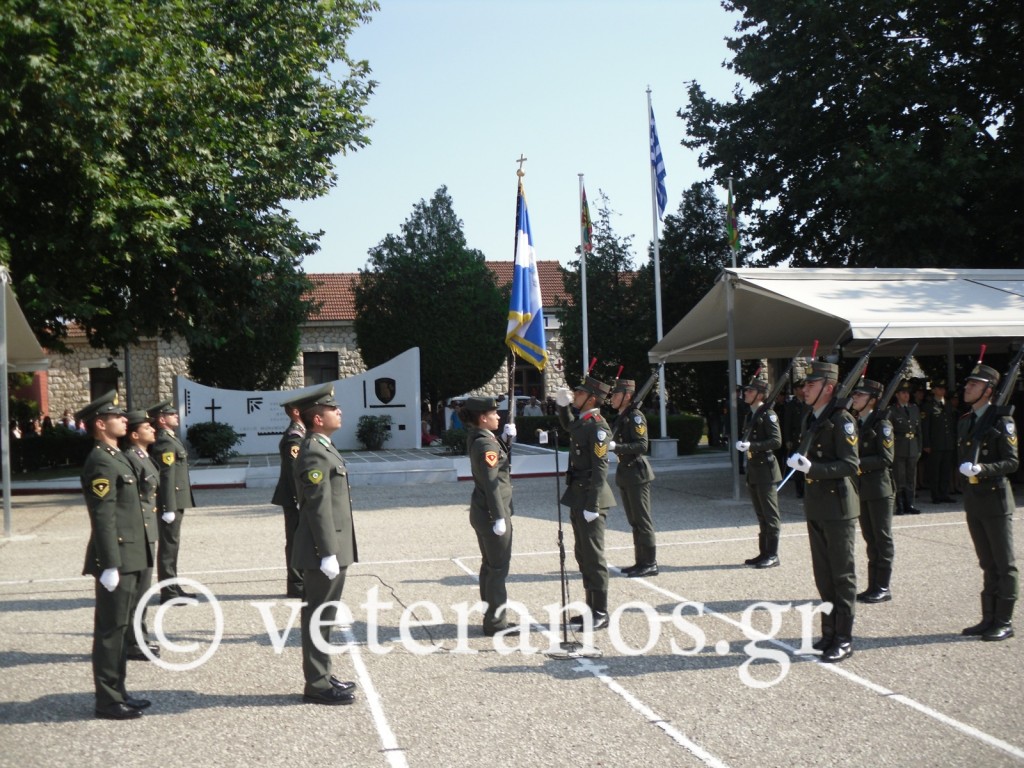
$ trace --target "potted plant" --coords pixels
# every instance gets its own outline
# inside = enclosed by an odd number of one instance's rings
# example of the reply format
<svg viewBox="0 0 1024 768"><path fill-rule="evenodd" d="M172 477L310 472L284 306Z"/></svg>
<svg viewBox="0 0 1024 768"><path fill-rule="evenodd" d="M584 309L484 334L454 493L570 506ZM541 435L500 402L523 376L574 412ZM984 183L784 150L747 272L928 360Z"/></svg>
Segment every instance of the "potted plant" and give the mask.
<svg viewBox="0 0 1024 768"><path fill-rule="evenodd" d="M357 439L369 450L373 451L380 450L391 435L391 417L386 415L378 416L364 415L359 418L356 433Z"/></svg>

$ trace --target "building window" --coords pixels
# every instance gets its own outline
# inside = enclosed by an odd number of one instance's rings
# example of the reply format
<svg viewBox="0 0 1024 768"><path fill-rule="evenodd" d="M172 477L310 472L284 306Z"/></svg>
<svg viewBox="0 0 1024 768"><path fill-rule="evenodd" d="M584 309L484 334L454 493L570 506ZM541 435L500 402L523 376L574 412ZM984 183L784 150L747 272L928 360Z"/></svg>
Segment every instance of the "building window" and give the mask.
<svg viewBox="0 0 1024 768"><path fill-rule="evenodd" d="M117 390L120 376L120 372L117 367L112 367L94 368L89 368L89 377L90 401L94 400L106 394L112 390Z"/></svg>
<svg viewBox="0 0 1024 768"><path fill-rule="evenodd" d="M309 386L336 381L339 377L339 360L337 352L303 352L304 385Z"/></svg>

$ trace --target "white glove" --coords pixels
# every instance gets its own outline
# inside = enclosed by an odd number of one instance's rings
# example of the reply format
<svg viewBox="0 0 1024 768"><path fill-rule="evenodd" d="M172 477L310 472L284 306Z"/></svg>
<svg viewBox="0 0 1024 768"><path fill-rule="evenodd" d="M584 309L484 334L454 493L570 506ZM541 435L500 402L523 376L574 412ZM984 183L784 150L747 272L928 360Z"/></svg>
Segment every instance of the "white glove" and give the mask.
<svg viewBox="0 0 1024 768"><path fill-rule="evenodd" d="M99 577L99 581L104 588L111 592L115 590L119 583L120 578L118 568L108 568L103 571Z"/></svg>
<svg viewBox="0 0 1024 768"><path fill-rule="evenodd" d="M320 569L329 580L332 580L340 575L340 566L336 555L330 555L321 559Z"/></svg>
<svg viewBox="0 0 1024 768"><path fill-rule="evenodd" d="M978 475L981 471L980 465L969 462L965 462L959 466L960 473L968 477L973 477Z"/></svg>
<svg viewBox="0 0 1024 768"><path fill-rule="evenodd" d="M568 388L562 387L557 390L555 394L555 401L558 406L566 407L570 405L572 397Z"/></svg>
<svg viewBox="0 0 1024 768"><path fill-rule="evenodd" d="M175 511L166 511L161 515L161 519L166 523L172 523L175 518Z"/></svg>
<svg viewBox="0 0 1024 768"><path fill-rule="evenodd" d="M517 428L515 424L511 423L507 423L504 427L502 433L502 437L507 439L511 438L515 438L517 435Z"/></svg>
<svg viewBox="0 0 1024 768"><path fill-rule="evenodd" d="M503 536L507 530L507 526L505 518L500 518L496 521L495 521L492 527L493 533L498 536Z"/></svg>
<svg viewBox="0 0 1024 768"><path fill-rule="evenodd" d="M742 452L746 452L750 448L751 442L743 440L738 440L735 445L737 451Z"/></svg>
<svg viewBox="0 0 1024 768"><path fill-rule="evenodd" d="M590 523L594 521L599 517L599 513L587 510L583 510L583 515L586 522Z"/></svg>
<svg viewBox="0 0 1024 768"><path fill-rule="evenodd" d="M795 460L795 464L789 465L801 472L806 473L811 469L812 463L808 458L800 454L794 454L791 458Z"/></svg>

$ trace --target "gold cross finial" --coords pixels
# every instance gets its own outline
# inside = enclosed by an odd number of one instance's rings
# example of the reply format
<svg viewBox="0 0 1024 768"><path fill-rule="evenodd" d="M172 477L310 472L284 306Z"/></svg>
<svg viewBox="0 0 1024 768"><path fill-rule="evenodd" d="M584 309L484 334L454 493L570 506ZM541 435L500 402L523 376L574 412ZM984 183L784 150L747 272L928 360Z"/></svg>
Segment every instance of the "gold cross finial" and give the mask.
<svg viewBox="0 0 1024 768"><path fill-rule="evenodd" d="M521 178L526 174L522 169L523 165L528 159L521 153L520 157L517 161L519 164L519 168L517 171L517 176Z"/></svg>

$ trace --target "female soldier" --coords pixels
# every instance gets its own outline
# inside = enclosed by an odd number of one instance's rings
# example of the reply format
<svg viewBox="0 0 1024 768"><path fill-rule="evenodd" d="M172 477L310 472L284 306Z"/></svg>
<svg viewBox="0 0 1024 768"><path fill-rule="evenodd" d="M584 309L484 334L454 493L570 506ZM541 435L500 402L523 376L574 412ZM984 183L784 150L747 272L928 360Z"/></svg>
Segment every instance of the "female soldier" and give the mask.
<svg viewBox="0 0 1024 768"><path fill-rule="evenodd" d="M512 494L509 454L494 433L499 424L496 400L488 397L469 397L463 405L459 416L468 429L467 448L475 484L470 503L470 522L477 536L482 558L479 580L480 597L487 605L483 622L483 633L491 637L504 630L510 632L505 610L507 595L505 582L510 568L512 536ZM515 427L511 424L505 426L503 436L514 437Z"/></svg>

